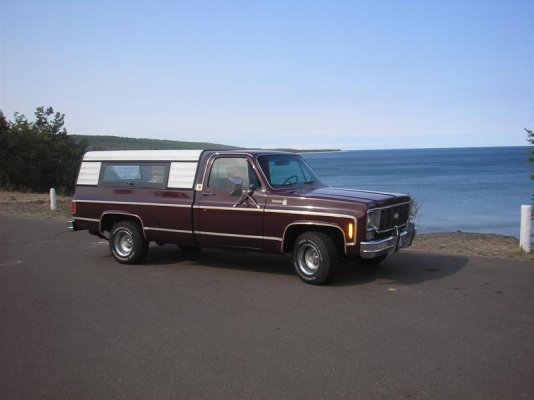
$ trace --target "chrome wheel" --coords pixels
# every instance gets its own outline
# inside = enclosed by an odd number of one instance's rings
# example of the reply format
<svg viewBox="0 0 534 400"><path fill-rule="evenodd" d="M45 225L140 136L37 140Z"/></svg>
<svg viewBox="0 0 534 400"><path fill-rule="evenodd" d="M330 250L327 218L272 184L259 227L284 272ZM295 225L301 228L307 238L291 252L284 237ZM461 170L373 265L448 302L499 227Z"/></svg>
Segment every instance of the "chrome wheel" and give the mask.
<svg viewBox="0 0 534 400"><path fill-rule="evenodd" d="M128 257L132 252L134 247L133 240L131 233L125 230L121 230L115 234L114 239L114 246L116 251L119 256L124 257Z"/></svg>
<svg viewBox="0 0 534 400"><path fill-rule="evenodd" d="M336 246L331 236L323 232L311 231L301 233L297 238L293 246L292 261L293 267L300 279L309 284L320 285L326 282L338 264L339 260L338 251Z"/></svg>
<svg viewBox="0 0 534 400"><path fill-rule="evenodd" d="M134 264L143 260L147 254L149 247L149 241L144 237L141 225L133 221L123 220L115 223L110 232L109 243L109 247L112 254L117 261L124 264Z"/></svg>
<svg viewBox="0 0 534 400"><path fill-rule="evenodd" d="M320 265L320 257L318 249L310 243L306 243L308 244L303 245L298 249L297 260L298 266L301 271L305 274L310 276L315 274L318 270Z"/></svg>

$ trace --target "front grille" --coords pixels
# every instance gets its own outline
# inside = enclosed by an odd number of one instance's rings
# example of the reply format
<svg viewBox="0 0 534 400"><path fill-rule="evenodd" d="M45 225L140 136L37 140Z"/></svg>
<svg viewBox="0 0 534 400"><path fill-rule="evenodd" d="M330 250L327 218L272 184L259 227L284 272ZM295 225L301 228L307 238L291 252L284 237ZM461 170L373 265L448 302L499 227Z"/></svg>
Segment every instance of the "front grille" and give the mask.
<svg viewBox="0 0 534 400"><path fill-rule="evenodd" d="M395 206L387 207L381 209L380 224L379 231L384 231L392 229L396 226L402 226L406 224L409 219L410 207L409 203L404 203Z"/></svg>

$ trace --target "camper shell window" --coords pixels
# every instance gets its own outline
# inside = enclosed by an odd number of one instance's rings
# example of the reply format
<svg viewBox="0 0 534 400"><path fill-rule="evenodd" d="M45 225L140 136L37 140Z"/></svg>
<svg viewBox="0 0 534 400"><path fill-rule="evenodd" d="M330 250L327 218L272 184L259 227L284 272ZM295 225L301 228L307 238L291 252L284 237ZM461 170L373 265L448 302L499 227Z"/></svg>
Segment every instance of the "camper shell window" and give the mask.
<svg viewBox="0 0 534 400"><path fill-rule="evenodd" d="M146 187L165 188L168 177L169 169L169 163L157 163L151 162L147 163L139 162L103 162L102 166L99 184L109 186L123 186Z"/></svg>

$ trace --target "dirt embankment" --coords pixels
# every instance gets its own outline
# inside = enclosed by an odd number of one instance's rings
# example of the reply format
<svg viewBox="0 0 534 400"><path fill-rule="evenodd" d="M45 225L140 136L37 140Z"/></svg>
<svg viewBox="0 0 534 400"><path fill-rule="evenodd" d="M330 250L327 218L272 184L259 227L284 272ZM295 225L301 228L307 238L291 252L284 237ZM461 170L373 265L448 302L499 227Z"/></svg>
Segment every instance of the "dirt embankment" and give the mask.
<svg viewBox="0 0 534 400"><path fill-rule="evenodd" d="M534 261L534 253L526 254L519 249L519 240L513 237L491 234L456 232L449 233L418 234L412 247L404 251L422 252L426 253L456 255L461 256L477 256L528 261ZM25 193L0 191L0 214L4 214L39 219L55 219L66 220L71 218L71 197L57 196L58 211L50 211L49 193Z"/></svg>
<svg viewBox="0 0 534 400"><path fill-rule="evenodd" d="M448 233L441 233L421 234L416 236L412 246L408 251L464 256L478 256L505 259L527 261L534 261L534 253L527 254L521 251L519 247L519 240L514 237L494 234L457 232L450 232Z"/></svg>
<svg viewBox="0 0 534 400"><path fill-rule="evenodd" d="M50 210L50 197L48 193L26 193L6 191L0 191L0 214L5 214L24 217L34 217L40 219L62 219L66 220L72 217L71 210L71 198L66 196L57 196L57 211Z"/></svg>

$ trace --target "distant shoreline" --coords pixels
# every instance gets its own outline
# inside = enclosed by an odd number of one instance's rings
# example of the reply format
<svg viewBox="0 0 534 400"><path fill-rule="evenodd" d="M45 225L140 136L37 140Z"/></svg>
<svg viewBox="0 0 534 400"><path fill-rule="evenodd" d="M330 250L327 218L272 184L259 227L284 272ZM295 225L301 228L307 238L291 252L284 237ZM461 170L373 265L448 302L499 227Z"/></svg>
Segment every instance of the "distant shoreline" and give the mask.
<svg viewBox="0 0 534 400"><path fill-rule="evenodd" d="M109 135L81 135L71 134L69 136L79 143L85 141L87 144L87 151L118 150L195 150L203 149L210 150L224 150L247 149L246 147L239 147L207 142L197 142L179 141L162 139L134 138ZM283 148L277 148L272 150L298 153L340 152L340 149L305 149Z"/></svg>
<svg viewBox="0 0 534 400"><path fill-rule="evenodd" d="M91 135L69 134L69 137L73 138L76 142L86 141L88 145L87 151L96 150L162 150L199 149L220 150L243 149L261 149L283 151L298 153L317 153L363 151L399 151L421 150L472 149L495 148L522 148L529 149L529 145L489 146L431 147L409 148L350 149L326 148L328 149L302 149L279 147L256 147L234 146L217 143L205 142L194 142L164 139L140 138L135 138L122 136L106 135Z"/></svg>
<svg viewBox="0 0 534 400"><path fill-rule="evenodd" d="M340 152L343 150L337 149L294 149L278 148L272 150L279 151L283 151L295 153L327 153L336 152Z"/></svg>

